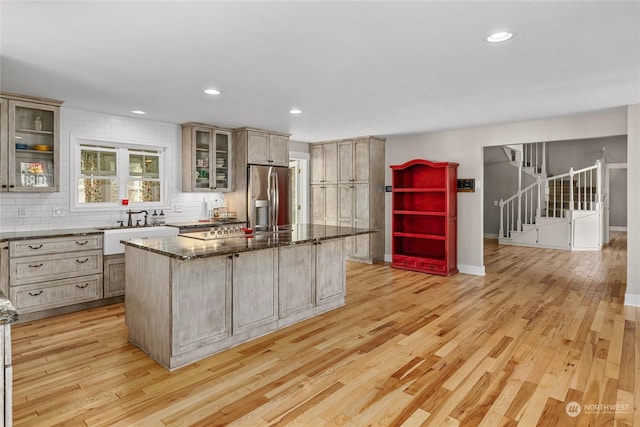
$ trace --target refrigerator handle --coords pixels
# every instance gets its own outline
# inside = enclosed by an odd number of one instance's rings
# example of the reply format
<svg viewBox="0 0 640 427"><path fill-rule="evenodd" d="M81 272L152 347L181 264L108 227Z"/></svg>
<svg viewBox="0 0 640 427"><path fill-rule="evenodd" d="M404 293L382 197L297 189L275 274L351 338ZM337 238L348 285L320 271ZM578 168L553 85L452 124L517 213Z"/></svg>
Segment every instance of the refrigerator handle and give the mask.
<svg viewBox="0 0 640 427"><path fill-rule="evenodd" d="M278 173L274 171L273 173L274 175L275 192L274 196L273 225L274 229L277 229L278 225L279 206L279 202L280 198L279 192Z"/></svg>
<svg viewBox="0 0 640 427"><path fill-rule="evenodd" d="M273 222L274 200L273 202L272 192L274 191L273 184L272 179L273 181L273 167L269 167L267 175L267 195L269 214L268 220L269 220L268 228L270 228L274 225Z"/></svg>

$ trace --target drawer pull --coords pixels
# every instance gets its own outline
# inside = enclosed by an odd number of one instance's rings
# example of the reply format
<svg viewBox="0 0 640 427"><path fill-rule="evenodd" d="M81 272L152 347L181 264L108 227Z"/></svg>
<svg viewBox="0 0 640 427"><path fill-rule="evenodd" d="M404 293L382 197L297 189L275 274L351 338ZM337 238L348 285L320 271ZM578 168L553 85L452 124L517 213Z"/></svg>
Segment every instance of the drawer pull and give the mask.
<svg viewBox="0 0 640 427"><path fill-rule="evenodd" d="M80 260L76 259L76 263L83 264L89 261L89 258L85 258L84 260Z"/></svg>
<svg viewBox="0 0 640 427"><path fill-rule="evenodd" d="M27 293L31 296L38 296L42 294L43 292L43 290L40 290L40 291L36 293L29 292Z"/></svg>
<svg viewBox="0 0 640 427"><path fill-rule="evenodd" d="M28 266L32 268L37 268L43 266L43 264L41 263L39 264L29 264Z"/></svg>
<svg viewBox="0 0 640 427"><path fill-rule="evenodd" d="M88 283L87 283L83 285L77 285L75 286L79 289L84 289L90 284Z"/></svg>
<svg viewBox="0 0 640 427"><path fill-rule="evenodd" d="M86 240L84 242L80 242L76 241L75 243L80 246L84 246L85 245L90 241Z"/></svg>
<svg viewBox="0 0 640 427"><path fill-rule="evenodd" d="M28 245L29 248L35 250L39 249L43 247L43 244L40 244L40 245L36 247L37 246Z"/></svg>

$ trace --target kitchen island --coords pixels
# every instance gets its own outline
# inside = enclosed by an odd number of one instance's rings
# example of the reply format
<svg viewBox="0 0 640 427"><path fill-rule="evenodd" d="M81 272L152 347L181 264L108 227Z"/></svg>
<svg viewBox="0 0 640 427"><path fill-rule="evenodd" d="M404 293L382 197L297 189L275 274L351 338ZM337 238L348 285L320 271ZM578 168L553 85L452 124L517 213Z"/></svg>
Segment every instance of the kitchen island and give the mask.
<svg viewBox="0 0 640 427"><path fill-rule="evenodd" d="M307 224L298 224L291 231L271 232L231 238L216 238L207 232L182 234L178 236L124 241L126 261L126 280L125 317L129 332L129 340L169 370L177 368L297 322L344 305L346 283L344 240L353 236L372 233L377 230Z"/></svg>

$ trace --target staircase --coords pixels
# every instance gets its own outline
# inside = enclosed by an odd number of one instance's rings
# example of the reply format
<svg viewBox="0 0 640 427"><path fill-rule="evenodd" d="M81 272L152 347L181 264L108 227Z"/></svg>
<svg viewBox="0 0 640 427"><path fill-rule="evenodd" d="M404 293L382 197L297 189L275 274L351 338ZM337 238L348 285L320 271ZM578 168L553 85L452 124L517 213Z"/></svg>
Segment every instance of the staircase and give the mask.
<svg viewBox="0 0 640 427"><path fill-rule="evenodd" d="M519 169L518 178L518 192L509 198L500 200L500 220L499 243L506 244L574 250L601 250L603 241L603 214L602 175L604 168L605 149L594 165L578 170L570 168L569 172L554 176L548 176L546 165L546 143L536 143L504 146L504 150L510 164ZM537 181L522 189L523 173L533 177Z"/></svg>

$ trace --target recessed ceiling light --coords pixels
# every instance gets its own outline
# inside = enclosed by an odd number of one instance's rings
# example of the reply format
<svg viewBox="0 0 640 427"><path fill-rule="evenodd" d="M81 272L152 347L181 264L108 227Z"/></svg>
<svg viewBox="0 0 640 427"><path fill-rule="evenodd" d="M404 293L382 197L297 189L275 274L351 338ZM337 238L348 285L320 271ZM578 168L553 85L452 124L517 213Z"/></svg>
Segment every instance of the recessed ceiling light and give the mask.
<svg viewBox="0 0 640 427"><path fill-rule="evenodd" d="M204 93L211 95L218 95L222 93L219 90L215 89L207 89L203 91L206 92Z"/></svg>
<svg viewBox="0 0 640 427"><path fill-rule="evenodd" d="M492 43L497 43L506 41L513 37L513 33L506 31L499 31L501 32L496 32L486 37L486 41Z"/></svg>
<svg viewBox="0 0 640 427"><path fill-rule="evenodd" d="M293 109L289 110L289 113L292 114L297 115L302 113L302 110L298 109Z"/></svg>
<svg viewBox="0 0 640 427"><path fill-rule="evenodd" d="M131 110L131 113L135 114L142 115L146 114L146 112L141 110Z"/></svg>

